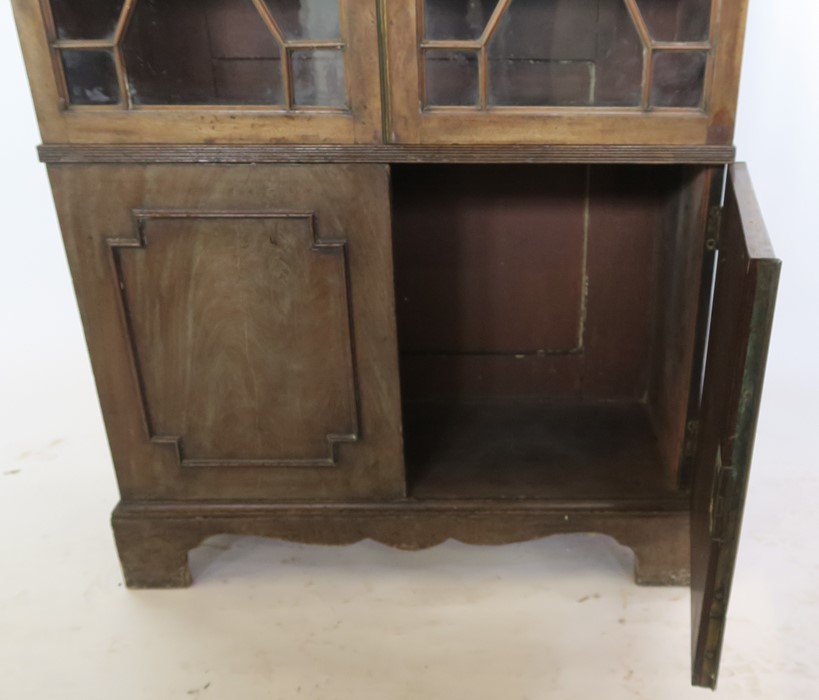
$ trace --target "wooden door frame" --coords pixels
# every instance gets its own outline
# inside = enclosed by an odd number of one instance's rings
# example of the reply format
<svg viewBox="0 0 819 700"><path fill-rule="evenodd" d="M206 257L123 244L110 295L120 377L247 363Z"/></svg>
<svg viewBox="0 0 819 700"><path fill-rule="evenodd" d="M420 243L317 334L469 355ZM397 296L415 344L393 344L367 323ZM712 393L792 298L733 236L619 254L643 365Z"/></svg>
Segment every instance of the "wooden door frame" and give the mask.
<svg viewBox="0 0 819 700"><path fill-rule="evenodd" d="M340 0L343 9L341 27L349 110L335 111L305 108L288 110L251 106L143 106L128 109L125 105L67 107L53 27L45 0L11 0L43 141L47 143L102 143L164 143L197 144L219 142L235 143L372 144L382 141L381 93L378 66L379 53L376 8L371 0Z"/></svg>
<svg viewBox="0 0 819 700"><path fill-rule="evenodd" d="M657 109L650 111L635 109L552 107L494 108L481 111L460 107L423 109L422 105L419 42L421 29L417 9L420 0L379 0L386 66L384 71L388 104L387 142L412 144L521 144L534 143L557 144L589 144L726 145L732 143L748 0L713 0L711 37L713 54L706 77L704 109Z"/></svg>

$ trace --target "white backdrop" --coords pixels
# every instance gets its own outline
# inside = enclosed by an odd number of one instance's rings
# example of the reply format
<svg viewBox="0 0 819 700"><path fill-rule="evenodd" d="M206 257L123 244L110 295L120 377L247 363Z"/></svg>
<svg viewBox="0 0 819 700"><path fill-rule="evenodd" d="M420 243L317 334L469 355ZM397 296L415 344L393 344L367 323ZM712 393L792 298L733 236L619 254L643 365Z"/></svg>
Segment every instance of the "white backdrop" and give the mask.
<svg viewBox="0 0 819 700"><path fill-rule="evenodd" d="M103 687L107 656L101 652L70 662L71 626L38 629L38 614L53 617L48 601L69 609L90 594L77 564L84 539L101 543L90 566L108 566L95 580L100 591L118 585L114 554L105 519L116 497L76 309L44 168L35 157L38 133L8 1L0 4L0 236L0 560L7 569L0 577L0 665L7 697L97 697L93 687ZM758 443L723 669L723 697L807 698L819 694L816 664L819 654L819 552L814 535L819 527L819 480L816 467L819 430L819 207L819 4L814 0L751 0L737 135L738 159L747 161L777 253L784 263ZM634 656L632 673L598 675L609 697L687 697L686 648L673 650L682 663L638 686L639 675L652 673L649 648ZM457 693L444 694L432 668L426 685L422 668L416 672L417 693L379 684L381 697L455 697ZM98 490L88 520L72 509L71 498L81 499L80 484ZM56 693L41 674L53 663L74 682ZM186 679L176 692L156 681L151 697L189 697L195 682ZM72 454L76 472L58 477L45 467L60 464L61 444ZM139 666L119 666L124 684L140 677ZM603 658L586 658L590 674L608 666ZM471 688L470 697L491 697L488 684ZM548 696L573 696L570 685L561 685ZM111 609L147 600L134 594ZM67 502L48 490L60 482ZM91 631L87 643L100 638L112 632ZM99 676L94 684L83 683L92 671ZM683 631L688 621L681 612L677 627ZM55 639L52 648L41 647L50 634ZM342 679L336 677L336 697L341 697ZM65 545L72 555L54 553ZM42 589L44 578L54 587ZM545 690L530 697L546 697Z"/></svg>

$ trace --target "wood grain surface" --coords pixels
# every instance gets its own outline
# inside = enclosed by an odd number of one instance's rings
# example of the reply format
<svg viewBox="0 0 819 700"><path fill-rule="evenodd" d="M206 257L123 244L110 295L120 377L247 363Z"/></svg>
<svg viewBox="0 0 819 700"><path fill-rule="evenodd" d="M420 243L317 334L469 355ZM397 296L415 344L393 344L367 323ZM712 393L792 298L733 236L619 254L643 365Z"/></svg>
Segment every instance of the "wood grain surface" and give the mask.
<svg viewBox="0 0 819 700"><path fill-rule="evenodd" d="M139 210L136 214L139 239L110 240L148 426L153 440L176 442L182 465L330 466L336 464L336 443L358 441L358 392L348 294L346 243L342 240L330 242L317 239L312 213L217 212Z"/></svg>
<svg viewBox="0 0 819 700"><path fill-rule="evenodd" d="M701 164L726 164L734 161L735 148L731 146L581 145L536 144L532 145L511 144L503 146L480 145L462 146L449 144L433 145L244 145L106 145L98 144L76 145L44 144L38 150L42 162L58 164L115 163L129 164L172 163L204 164L209 163L263 164L286 163L383 163L581 163L668 164L678 163Z"/></svg>
<svg viewBox="0 0 819 700"><path fill-rule="evenodd" d="M388 180L384 166L77 166L50 166L50 175L120 486L126 498L272 499L401 496L404 486L394 312L392 282Z"/></svg>
<svg viewBox="0 0 819 700"><path fill-rule="evenodd" d="M464 500L432 502L408 501L373 503L231 504L122 503L115 509L112 520L127 585L133 588L176 588L189 586L192 581L188 564L188 552L215 534L255 535L315 544L351 544L367 538L401 549L414 550L434 546L450 538L470 544L501 544L524 541L556 534L594 532L609 535L635 552L635 581L647 585L686 585L689 574L689 516L686 502L577 503L569 504L553 501L509 502Z"/></svg>
<svg viewBox="0 0 819 700"><path fill-rule="evenodd" d="M653 365L652 344L660 285L659 246L667 235L665 213L670 201L679 194L679 171L674 168L644 168L629 166L393 166L393 190L396 291L404 398L584 397L594 399L644 399Z"/></svg>

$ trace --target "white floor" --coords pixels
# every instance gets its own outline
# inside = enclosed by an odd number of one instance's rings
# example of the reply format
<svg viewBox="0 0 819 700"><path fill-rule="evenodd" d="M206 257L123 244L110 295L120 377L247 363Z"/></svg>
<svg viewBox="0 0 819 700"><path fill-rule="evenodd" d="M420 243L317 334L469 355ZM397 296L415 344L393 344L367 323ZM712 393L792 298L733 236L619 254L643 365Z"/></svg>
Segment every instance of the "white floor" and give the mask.
<svg viewBox="0 0 819 700"><path fill-rule="evenodd" d="M195 586L182 592L128 592L122 585L107 518L118 497L44 171L32 151L38 138L7 3L0 3L0 114L2 249L0 256L0 698L12 700L317 699L439 699L647 698L651 700L708 697L689 687L689 597L686 588L646 589L632 585L630 552L599 536L571 536L500 548L475 548L451 542L421 553L402 553L368 542L345 548L307 547L262 540L221 538L194 552ZM785 267L758 444L724 652L719 698L811 699L819 697L819 477L816 468L819 380L815 355L819 347L816 214L817 93L786 84L794 66L818 66L812 33L819 12L812 0L786 0L776 4L752 3L739 141L741 157L749 160L766 217Z"/></svg>
<svg viewBox="0 0 819 700"><path fill-rule="evenodd" d="M645 589L632 584L630 553L603 536L570 536L505 547L472 547L453 542L419 553L398 552L370 542L344 548L309 547L251 538L218 538L193 553L194 586L186 591L128 591L122 586L108 521L116 491L90 377L79 336L5 358L2 402L0 460L0 667L5 697L56 699L287 698L422 699L657 698L703 697L689 686L689 594L685 588ZM813 698L819 691L819 571L815 533L819 525L817 478L782 449L790 440L788 413L778 413L783 388L772 386L768 393L725 647L720 696L726 698Z"/></svg>

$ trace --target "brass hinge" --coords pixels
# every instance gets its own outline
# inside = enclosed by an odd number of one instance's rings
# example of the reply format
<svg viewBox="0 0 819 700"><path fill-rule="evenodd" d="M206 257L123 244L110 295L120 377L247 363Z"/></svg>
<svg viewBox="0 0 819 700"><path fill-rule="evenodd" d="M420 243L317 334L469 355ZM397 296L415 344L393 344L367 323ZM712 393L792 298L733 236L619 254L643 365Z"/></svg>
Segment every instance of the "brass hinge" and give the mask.
<svg viewBox="0 0 819 700"><path fill-rule="evenodd" d="M722 465L721 450L718 448L710 507L709 529L711 538L714 542L725 542L731 507L731 500L734 495L737 475L736 469L732 466Z"/></svg>
<svg viewBox="0 0 819 700"><path fill-rule="evenodd" d="M722 217L722 207L718 206L709 207L706 229L705 247L707 251L715 251L719 248Z"/></svg>

